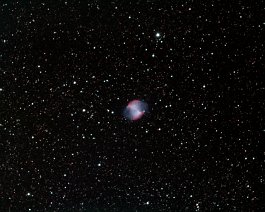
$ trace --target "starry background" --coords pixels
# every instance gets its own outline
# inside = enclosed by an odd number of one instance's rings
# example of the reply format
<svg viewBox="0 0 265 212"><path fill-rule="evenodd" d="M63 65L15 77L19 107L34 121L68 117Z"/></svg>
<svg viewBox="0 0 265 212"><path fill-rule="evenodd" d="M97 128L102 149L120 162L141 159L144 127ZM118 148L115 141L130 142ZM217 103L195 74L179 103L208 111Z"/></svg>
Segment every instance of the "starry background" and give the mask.
<svg viewBox="0 0 265 212"><path fill-rule="evenodd" d="M264 52L265 22L265 5L263 1L185 1L74 1L10 1L0 2L0 199L0 211L109 211L260 211L265 210L264 173L264 146L265 124L264 115L265 71ZM149 106L149 112L140 120L133 122L125 119L122 113L128 102L134 99L144 100Z"/></svg>

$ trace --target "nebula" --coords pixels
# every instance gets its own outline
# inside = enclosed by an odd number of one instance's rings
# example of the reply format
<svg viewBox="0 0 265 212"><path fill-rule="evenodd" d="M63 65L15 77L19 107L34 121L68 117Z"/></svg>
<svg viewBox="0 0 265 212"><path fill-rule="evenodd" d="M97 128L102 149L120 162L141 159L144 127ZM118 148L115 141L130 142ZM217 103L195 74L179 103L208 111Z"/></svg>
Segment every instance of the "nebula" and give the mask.
<svg viewBox="0 0 265 212"><path fill-rule="evenodd" d="M128 103L128 104L124 110L124 114L125 118L133 121L137 120L143 117L143 115L147 112L148 108L147 102L146 104L145 102L138 100L132 100L132 101Z"/></svg>

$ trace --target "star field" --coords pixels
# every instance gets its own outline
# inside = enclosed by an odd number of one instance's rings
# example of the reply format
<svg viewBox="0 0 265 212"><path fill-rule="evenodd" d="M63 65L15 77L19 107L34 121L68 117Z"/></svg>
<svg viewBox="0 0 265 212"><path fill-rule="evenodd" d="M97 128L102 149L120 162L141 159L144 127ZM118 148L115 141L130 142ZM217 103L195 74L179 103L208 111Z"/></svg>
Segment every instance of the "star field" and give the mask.
<svg viewBox="0 0 265 212"><path fill-rule="evenodd" d="M263 2L233 1L117 1L10 1L0 2L0 211L37 211L127 212L192 211L265 211L265 192L263 188L265 180L265 150L264 146L265 126L264 112L265 108L265 56L264 52L265 24L265 6ZM148 104L148 113L135 122L126 120L123 113L125 107L132 99L140 99Z"/></svg>

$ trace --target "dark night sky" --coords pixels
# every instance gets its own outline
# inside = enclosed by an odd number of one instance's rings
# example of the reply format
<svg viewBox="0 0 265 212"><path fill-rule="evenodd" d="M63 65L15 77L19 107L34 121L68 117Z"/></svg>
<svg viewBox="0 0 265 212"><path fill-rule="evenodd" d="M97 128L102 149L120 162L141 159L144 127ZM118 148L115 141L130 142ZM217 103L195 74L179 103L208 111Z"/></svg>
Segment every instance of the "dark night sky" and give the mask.
<svg viewBox="0 0 265 212"><path fill-rule="evenodd" d="M265 128L264 110L265 82L265 5L263 1L182 1L91 1L8 1L0 1L0 212L47 211L117 212L202 211L265 211L265 150L264 146ZM123 112L128 103L135 99L146 102L150 110L138 121L125 120Z"/></svg>

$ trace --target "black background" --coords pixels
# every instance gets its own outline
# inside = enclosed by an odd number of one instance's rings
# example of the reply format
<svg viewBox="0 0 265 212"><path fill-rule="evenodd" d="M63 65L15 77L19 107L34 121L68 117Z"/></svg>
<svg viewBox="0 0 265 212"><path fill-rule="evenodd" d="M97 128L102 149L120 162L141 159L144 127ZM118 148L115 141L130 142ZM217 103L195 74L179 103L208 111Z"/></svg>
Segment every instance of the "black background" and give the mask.
<svg viewBox="0 0 265 212"><path fill-rule="evenodd" d="M264 59L265 17L263 1L164 1L95 1L45 1L1 1L0 6L0 205L0 211L195 211L260 211L265 209L264 178L264 116L265 66ZM149 112L140 120L132 122L125 119L122 113L128 102L134 99L144 100L149 106Z"/></svg>

